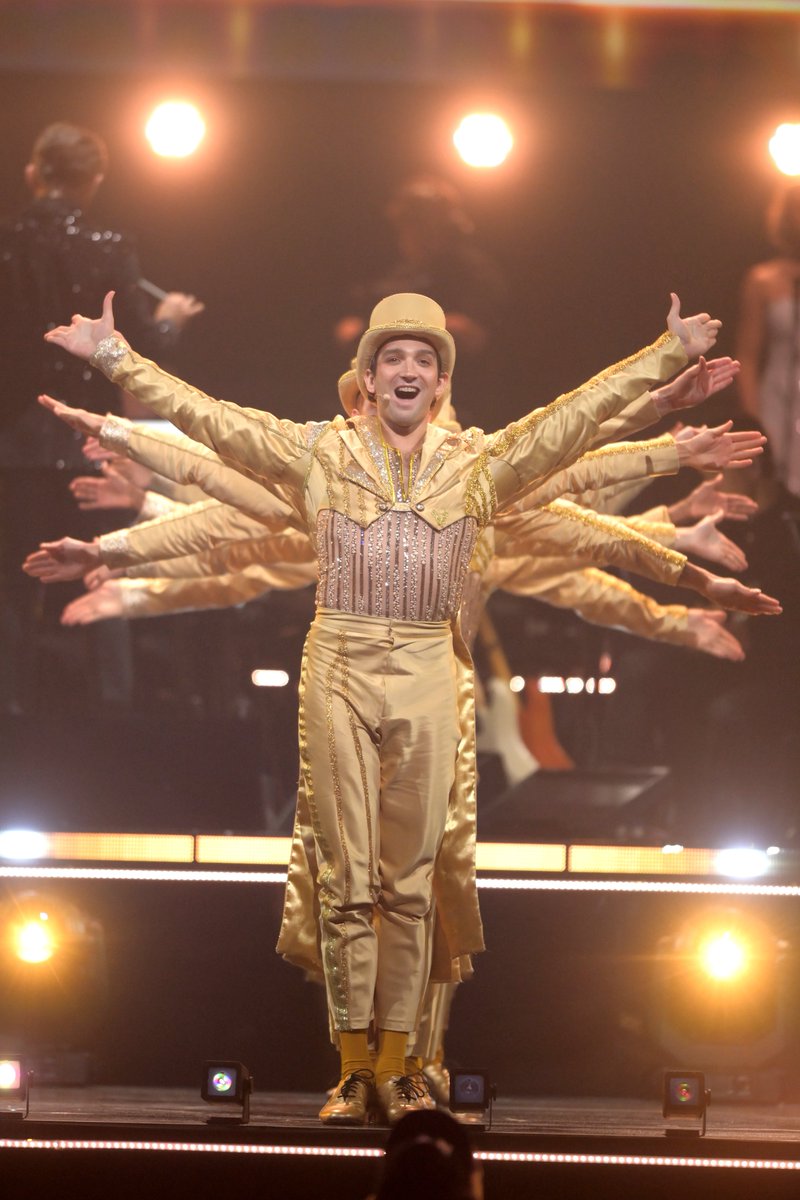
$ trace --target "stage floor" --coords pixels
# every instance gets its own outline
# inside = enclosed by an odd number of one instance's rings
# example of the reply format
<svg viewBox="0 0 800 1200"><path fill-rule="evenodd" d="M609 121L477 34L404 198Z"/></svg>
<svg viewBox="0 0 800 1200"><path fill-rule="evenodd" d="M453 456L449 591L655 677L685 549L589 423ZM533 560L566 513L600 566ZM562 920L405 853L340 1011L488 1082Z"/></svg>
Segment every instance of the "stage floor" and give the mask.
<svg viewBox="0 0 800 1200"><path fill-rule="evenodd" d="M54 1194L81 1195L84 1200L139 1200L143 1194L168 1200L188 1194L196 1200L216 1200L220 1193L270 1194L293 1200L325 1195L326 1200L359 1200L373 1191L387 1134L386 1127L331 1129L320 1125L317 1115L322 1099L319 1094L255 1092L250 1124L206 1124L212 1109L191 1089L43 1086L32 1090L30 1114L27 1120L0 1118L0 1177L29 1200L50 1200ZM670 1200L679 1192L683 1200L750 1200L757 1190L760 1200L795 1200L800 1169L800 1105L719 1105L709 1109L707 1136L667 1136L659 1102L613 1098L506 1097L495 1105L492 1129L472 1131L473 1152L484 1173L487 1200L513 1195L514 1200L640 1200Z"/></svg>
<svg viewBox="0 0 800 1200"><path fill-rule="evenodd" d="M324 1097L315 1094L254 1092L249 1125L207 1126L208 1115L223 1115L222 1107L205 1105L193 1090L99 1086L66 1088L33 1086L28 1120L16 1126L27 1134L35 1124L43 1137L47 1126L74 1127L75 1136L81 1137L87 1127L128 1127L133 1136L145 1126L151 1136L159 1129L165 1138L173 1138L178 1131L195 1139L210 1134L216 1139L224 1129L226 1139L263 1141L265 1137L309 1139L365 1140L380 1145L386 1134L385 1127L330 1130L321 1125L316 1115ZM657 1101L618 1098L510 1097L495 1102L491 1130L475 1131L476 1143L518 1138L528 1146L532 1140L569 1139L621 1139L630 1140L664 1138L665 1122ZM713 1105L708 1110L707 1143L721 1140L771 1143L800 1141L800 1103L758 1106L733 1104ZM7 1135L9 1125L0 1117Z"/></svg>

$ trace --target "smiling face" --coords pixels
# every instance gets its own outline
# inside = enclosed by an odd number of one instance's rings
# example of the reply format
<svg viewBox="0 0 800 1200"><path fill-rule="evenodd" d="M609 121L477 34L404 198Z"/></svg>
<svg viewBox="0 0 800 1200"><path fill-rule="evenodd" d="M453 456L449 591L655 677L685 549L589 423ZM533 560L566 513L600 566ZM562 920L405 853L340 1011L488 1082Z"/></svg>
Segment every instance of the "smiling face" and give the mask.
<svg viewBox="0 0 800 1200"><path fill-rule="evenodd" d="M443 393L448 381L447 373L440 373L436 352L428 343L412 337L403 337L387 341L379 350L376 356L374 371L368 367L364 375L367 390L374 395L380 417L389 428L403 434L410 432L429 421L433 404Z"/></svg>

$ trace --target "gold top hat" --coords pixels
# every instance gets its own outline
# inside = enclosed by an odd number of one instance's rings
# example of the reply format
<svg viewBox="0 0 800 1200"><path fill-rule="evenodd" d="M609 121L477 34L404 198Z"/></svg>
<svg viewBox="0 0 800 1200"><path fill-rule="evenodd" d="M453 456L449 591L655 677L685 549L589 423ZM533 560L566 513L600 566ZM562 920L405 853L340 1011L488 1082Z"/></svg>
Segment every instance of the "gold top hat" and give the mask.
<svg viewBox="0 0 800 1200"><path fill-rule="evenodd" d="M383 344L396 338L413 337L430 343L439 353L442 371L452 376L455 359L455 345L451 334L447 331L444 311L437 303L428 297L413 293L399 293L381 300L372 311L369 327L362 336L356 354L355 369L358 388L366 394L364 375L372 359ZM444 400L444 395L434 403L433 414L437 413Z"/></svg>

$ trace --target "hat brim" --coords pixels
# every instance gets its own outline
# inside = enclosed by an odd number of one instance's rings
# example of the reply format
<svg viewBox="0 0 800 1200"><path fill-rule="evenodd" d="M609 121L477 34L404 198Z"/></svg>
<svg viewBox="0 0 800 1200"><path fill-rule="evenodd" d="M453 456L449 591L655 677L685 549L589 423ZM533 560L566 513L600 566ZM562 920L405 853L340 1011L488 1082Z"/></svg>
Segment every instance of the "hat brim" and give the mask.
<svg viewBox="0 0 800 1200"><path fill-rule="evenodd" d="M338 381L338 391L341 405L347 415L351 416L355 410L358 398L361 393L357 381L355 371L352 369L343 374Z"/></svg>
<svg viewBox="0 0 800 1200"><path fill-rule="evenodd" d="M408 323L391 323L386 325L370 327L361 338L356 355L355 373L358 390L366 394L365 373L374 357L382 346L389 341L406 338L411 338L423 341L433 346L439 354L442 372L452 377L455 360L455 345L452 337L447 330L420 322L409 321ZM437 414L447 394L447 389L432 406L433 415ZM340 390L340 399L345 403Z"/></svg>

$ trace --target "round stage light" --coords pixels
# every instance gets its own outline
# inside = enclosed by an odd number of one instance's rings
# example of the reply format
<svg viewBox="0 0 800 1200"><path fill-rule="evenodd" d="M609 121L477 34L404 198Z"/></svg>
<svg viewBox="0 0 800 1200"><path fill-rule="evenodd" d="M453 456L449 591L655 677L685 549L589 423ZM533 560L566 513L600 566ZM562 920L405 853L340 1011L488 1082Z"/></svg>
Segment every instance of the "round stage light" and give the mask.
<svg viewBox="0 0 800 1200"><path fill-rule="evenodd" d="M234 1086L234 1082L231 1076L225 1072L218 1072L213 1075L211 1082L213 1091L217 1094L228 1094Z"/></svg>
<svg viewBox="0 0 800 1200"><path fill-rule="evenodd" d="M56 939L47 913L42 911L37 918L32 918L12 927L11 936L14 953L21 961L32 964L44 963L51 959L56 950Z"/></svg>
<svg viewBox="0 0 800 1200"><path fill-rule="evenodd" d="M467 165L477 168L495 168L503 163L513 147L514 139L507 124L500 116L490 113L473 113L463 119L453 135L453 142L461 158Z"/></svg>
<svg viewBox="0 0 800 1200"><path fill-rule="evenodd" d="M0 1091L15 1091L19 1089L21 1080L21 1063L17 1060L0 1060Z"/></svg>
<svg viewBox="0 0 800 1200"><path fill-rule="evenodd" d="M782 123L776 129L769 142L769 151L776 166L784 174L790 176L800 176L800 124L794 123Z"/></svg>
<svg viewBox="0 0 800 1200"><path fill-rule="evenodd" d="M205 135L206 125L199 111L194 105L184 101L167 101L157 106L146 123L145 134L153 150L158 156L181 158L191 155L197 148Z"/></svg>
<svg viewBox="0 0 800 1200"><path fill-rule="evenodd" d="M727 930L708 939L701 947L699 956L703 967L709 976L718 981L725 982L732 981L742 976L749 965L749 955L745 944L730 931Z"/></svg>

